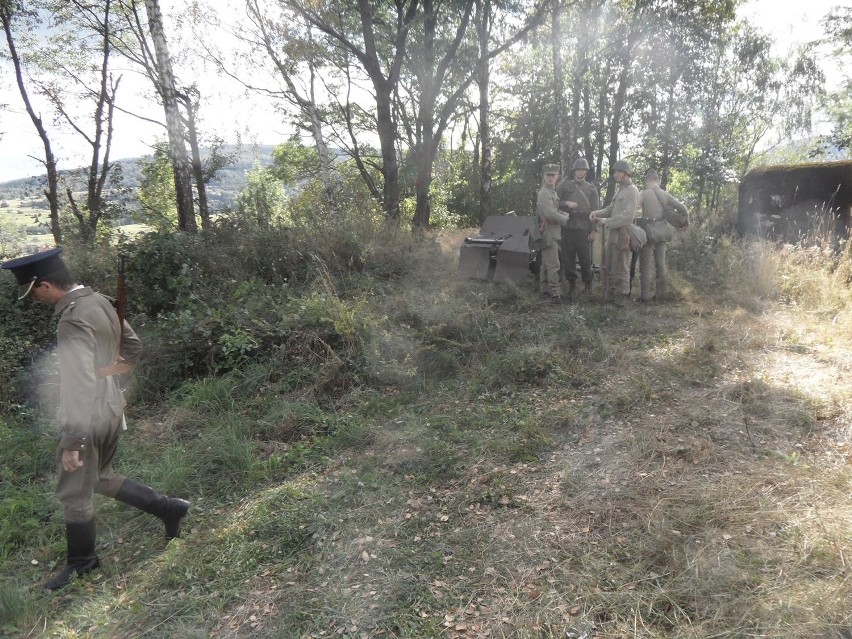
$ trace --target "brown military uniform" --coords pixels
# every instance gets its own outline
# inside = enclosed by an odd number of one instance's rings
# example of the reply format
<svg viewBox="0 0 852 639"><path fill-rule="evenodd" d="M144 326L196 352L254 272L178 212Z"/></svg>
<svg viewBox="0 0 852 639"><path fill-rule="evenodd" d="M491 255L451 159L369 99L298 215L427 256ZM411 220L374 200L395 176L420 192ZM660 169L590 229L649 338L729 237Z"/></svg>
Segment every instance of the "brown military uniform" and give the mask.
<svg viewBox="0 0 852 639"><path fill-rule="evenodd" d="M652 239L652 233L649 231L647 244L640 251L640 265L641 299L645 301L651 300L651 272L653 267L656 275L656 283L655 296L659 299L665 295L667 275L666 260L666 241ZM678 200L658 186L643 190L640 194L640 203L642 210L642 217L648 221L648 225L652 225L658 228L666 229L668 223L665 218L666 208L673 209L685 219L687 214L686 206Z"/></svg>
<svg viewBox="0 0 852 639"><path fill-rule="evenodd" d="M562 233L562 267L568 281L573 283L577 278L575 262L579 261L582 281L587 284L592 282L591 257L591 245L588 239L589 235L596 226L588 219L591 212L598 209L600 205L600 198L597 188L585 179L579 180L573 179L564 181L556 188L560 202L575 202L577 207L569 211L569 220Z"/></svg>
<svg viewBox="0 0 852 639"><path fill-rule="evenodd" d="M559 247L561 239L561 229L568 221L568 216L558 209L559 200L555 189L543 185L537 195L536 217L541 229L542 241L540 279L540 292L546 292L555 297L559 297L560 293L559 286Z"/></svg>
<svg viewBox="0 0 852 639"><path fill-rule="evenodd" d="M615 300L617 295L627 296L629 292L630 241L626 228L634 222L639 203L639 190L628 177L621 183L611 204L595 213L598 218L605 219L604 225L607 232L606 258L604 266L607 280L607 288L604 292L604 300L611 299Z"/></svg>
<svg viewBox="0 0 852 639"><path fill-rule="evenodd" d="M56 303L54 315L58 315L57 340L60 380L60 400L57 414L60 450L78 450L85 465L73 472L61 471L56 494L63 507L67 522L86 522L94 516L94 493L116 496L125 478L115 473L111 467L122 426L125 401L116 377L99 375L98 370L110 364L120 350L120 354L130 365L137 360L141 352L141 342L126 321L122 336L117 313L108 299L85 286L69 292Z"/></svg>
<svg viewBox="0 0 852 639"><path fill-rule="evenodd" d="M164 524L166 540L179 537L181 522L191 506L187 500L164 496L152 488L121 476L113 471L112 463L123 424L124 399L114 375L129 369L141 354L141 343L129 325L120 321L109 300L86 287L73 284L73 277L60 256L63 248L57 247L38 254L26 256L0 264L3 269L12 271L22 291L19 299L32 295L36 300L52 303L59 318L57 330L60 380L60 400L57 415L59 427L59 465L61 469L56 494L63 507L65 517L67 562L43 587L51 591L66 587L75 576L85 575L99 567L100 561L96 553L96 527L94 508L94 493L104 494L159 518Z"/></svg>

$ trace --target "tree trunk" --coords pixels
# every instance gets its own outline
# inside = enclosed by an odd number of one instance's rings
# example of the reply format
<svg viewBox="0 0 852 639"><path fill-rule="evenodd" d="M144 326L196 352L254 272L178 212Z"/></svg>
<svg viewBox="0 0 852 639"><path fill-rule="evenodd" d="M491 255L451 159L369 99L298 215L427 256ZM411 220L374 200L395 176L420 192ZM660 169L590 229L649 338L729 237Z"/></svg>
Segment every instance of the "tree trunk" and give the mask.
<svg viewBox="0 0 852 639"><path fill-rule="evenodd" d="M375 96L377 127L382 163L381 171L383 176L382 201L383 209L387 218L394 222L398 222L400 217L400 199L399 168L396 150L397 128L393 112L393 93L399 79L399 74L408 33L408 26L415 16L417 4L416 0L412 0L404 17L402 13L402 4L398 4L398 35L395 43L394 60L386 76L381 65L373 25L374 16L368 0L358 0L358 5L364 41L363 63L373 85Z"/></svg>
<svg viewBox="0 0 852 639"><path fill-rule="evenodd" d="M671 138L673 126L673 122L675 115L674 101L675 88L675 84L670 84L666 107L666 120L663 127L662 138L663 136L662 155L660 165L661 188L666 189L670 176L670 171L673 164L672 151L673 147Z"/></svg>
<svg viewBox="0 0 852 639"><path fill-rule="evenodd" d="M552 13L551 38L554 84L554 95L559 145L559 158L563 173L567 171L571 160L569 146L569 135L566 111L564 77L562 54L561 15L561 0L552 0Z"/></svg>
<svg viewBox="0 0 852 639"><path fill-rule="evenodd" d="M382 197L382 206L387 218L395 222L399 222L400 212L399 170L395 144L397 139L395 121L392 114L391 96L389 92L384 89L376 92L377 134L379 138L382 161L382 174L383 178Z"/></svg>
<svg viewBox="0 0 852 639"><path fill-rule="evenodd" d="M423 0L423 54L417 58L421 62L415 65L415 71L420 87L420 97L417 115L415 156L418 161L418 173L416 181L416 210L414 220L414 227L425 227L429 225L431 213L431 186L433 179L433 167L443 134L451 118L456 114L458 103L476 77L477 68L471 68L470 73L455 86L445 87L445 81L469 27L474 2L467 2L463 8L463 14L455 29L453 39L442 49L444 54L437 58L435 42L439 17L433 0ZM442 94L446 97L438 110L438 100Z"/></svg>
<svg viewBox="0 0 852 639"><path fill-rule="evenodd" d="M630 67L632 63L632 42L633 38L629 36L622 57L622 64L618 79L618 83L612 106L612 112L609 130L609 139L608 162L611 168L619 158L620 143L619 139L623 110L625 105L630 75ZM609 181L606 196L606 201L610 201L614 194L615 188L615 181Z"/></svg>
<svg viewBox="0 0 852 639"><path fill-rule="evenodd" d="M434 134L437 81L435 70L435 39L437 15L432 0L422 0L423 16L423 53L418 63L421 68L418 78L420 86L420 100L416 132L416 144L419 148L417 177L415 183L416 202L413 226L419 228L428 226L431 212L430 199L430 191L433 174L432 169L435 151L433 138Z"/></svg>
<svg viewBox="0 0 852 639"><path fill-rule="evenodd" d="M329 150L324 137L321 117L317 106L315 93L316 71L313 58L308 61L310 73L310 102L302 107L308 116L312 135L318 155L320 167L320 178L324 189L329 211L334 217L339 215L331 174L332 162ZM312 32L309 24L309 34L312 43Z"/></svg>
<svg viewBox="0 0 852 639"><path fill-rule="evenodd" d="M50 229L56 244L60 244L62 240L62 234L59 221L59 179L56 159L53 153L50 139L40 116L35 113L23 77L22 66L11 30L12 10L9 6L0 3L0 15L11 59L13 63L17 85L27 112L35 128L44 148L44 162L47 178L47 189L44 193L48 201L50 214Z"/></svg>
<svg viewBox="0 0 852 639"><path fill-rule="evenodd" d="M100 26L102 34L100 81L98 97L94 119L95 123L95 133L91 143L92 155L87 184L87 199L88 219L87 224L81 226L81 232L84 238L95 239L97 232L97 227L103 214L103 192L109 172L113 166L109 163L113 131L115 97L120 79L112 83L109 72L109 62L112 49L111 41L110 20L111 0L107 0L104 4L103 22Z"/></svg>
<svg viewBox="0 0 852 639"><path fill-rule="evenodd" d="M481 154L479 158L480 180L479 218L480 224L491 214L492 202L491 194L492 180L492 145L490 121L490 106L489 97L490 67L489 46L491 22L491 0L477 0L477 30L479 49L478 72L477 76L479 97L479 130L477 152L481 147Z"/></svg>
<svg viewBox="0 0 852 639"><path fill-rule="evenodd" d="M592 142L592 133L593 123L591 109L591 97L588 83L584 83L582 90L583 116L582 136L585 157L591 167L595 167L594 156L595 158L594 148ZM599 180L600 176L592 172L590 179Z"/></svg>
<svg viewBox="0 0 852 639"><path fill-rule="evenodd" d="M173 69L165 34L159 0L145 0L149 28L153 42L169 141L169 153L173 168L179 229L188 232L197 232L197 227L195 217L190 166L186 151L184 127L181 119Z"/></svg>
<svg viewBox="0 0 852 639"><path fill-rule="evenodd" d="M573 81L571 89L571 112L568 124L568 157L571 162L576 159L583 153L576 147L580 137L580 106L584 96L585 79L589 61L588 50L590 46L589 21L588 14L580 4L579 8L577 46L573 74ZM582 137L586 141L588 128ZM587 96L586 99L586 109L588 109Z"/></svg>
<svg viewBox="0 0 852 639"><path fill-rule="evenodd" d="M198 209L201 220L202 229L209 229L211 225L205 177L200 152L200 146L197 131L197 122L198 102L193 100L192 94L188 92L179 96L183 103L186 111L187 142L189 143L191 154L191 169L196 188L198 199Z"/></svg>

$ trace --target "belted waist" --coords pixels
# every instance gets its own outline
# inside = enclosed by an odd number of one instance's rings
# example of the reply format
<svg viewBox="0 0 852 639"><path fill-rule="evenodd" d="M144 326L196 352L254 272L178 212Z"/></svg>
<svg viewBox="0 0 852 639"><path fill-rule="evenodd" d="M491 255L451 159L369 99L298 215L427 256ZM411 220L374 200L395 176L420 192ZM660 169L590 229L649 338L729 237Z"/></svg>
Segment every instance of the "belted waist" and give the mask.
<svg viewBox="0 0 852 639"><path fill-rule="evenodd" d="M112 376L126 374L130 372L132 368L131 365L123 361L117 361L103 367L97 368L95 372L97 378L104 378Z"/></svg>

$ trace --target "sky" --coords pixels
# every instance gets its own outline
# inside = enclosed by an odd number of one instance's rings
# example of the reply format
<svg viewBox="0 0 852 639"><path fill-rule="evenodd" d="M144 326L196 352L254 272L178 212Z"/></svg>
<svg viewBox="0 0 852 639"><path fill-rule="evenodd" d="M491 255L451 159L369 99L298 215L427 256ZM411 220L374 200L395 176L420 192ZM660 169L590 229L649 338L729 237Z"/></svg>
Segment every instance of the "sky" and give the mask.
<svg viewBox="0 0 852 639"><path fill-rule="evenodd" d="M292 131L268 99L247 96L241 86L208 70L195 69L190 73L186 69L182 75L196 78L203 96L202 115L202 129L209 133L215 133L231 143L240 141L244 144L277 144L287 139ZM8 64L0 70L0 182L43 173L43 167L36 158L43 157L43 149L31 122L25 112ZM842 0L749 0L740 7L740 15L771 35L776 42L776 54L783 55L796 45L815 40L823 35L820 20ZM154 141L164 137L164 129L119 112L116 117L112 159L121 159L149 154ZM146 80L125 67L119 98L135 112L162 120L162 109L143 96L150 93ZM75 135L56 133L45 110L44 119L52 132L51 136L60 169L70 169L87 163L87 149ZM216 14L225 22L239 11L241 0L210 0L217 8ZM172 54L179 59L182 48L180 29L172 25L170 33ZM186 3L178 0L162 0L161 4L167 17L186 7ZM841 72L826 63L824 67L829 87L838 85L841 78Z"/></svg>

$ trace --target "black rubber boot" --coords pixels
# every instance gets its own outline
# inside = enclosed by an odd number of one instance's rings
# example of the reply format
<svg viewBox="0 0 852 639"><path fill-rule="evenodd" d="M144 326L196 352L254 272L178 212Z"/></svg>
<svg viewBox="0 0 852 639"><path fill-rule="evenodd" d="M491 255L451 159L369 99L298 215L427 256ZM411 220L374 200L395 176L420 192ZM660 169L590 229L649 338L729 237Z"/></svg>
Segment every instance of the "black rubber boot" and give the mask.
<svg viewBox="0 0 852 639"><path fill-rule="evenodd" d="M43 589L54 591L68 586L75 574L79 576L86 574L98 568L100 564L99 559L95 553L95 542L96 534L95 519L84 523L66 523L67 559L67 563L54 577L44 584Z"/></svg>
<svg viewBox="0 0 852 639"><path fill-rule="evenodd" d="M566 302L567 304L571 304L574 302L574 298L576 286L576 280L569 280L569 291L567 295Z"/></svg>
<svg viewBox="0 0 852 639"><path fill-rule="evenodd" d="M591 293L592 291L592 283L593 282L589 281L588 282L584 282L584 292L587 293Z"/></svg>
<svg viewBox="0 0 852 639"><path fill-rule="evenodd" d="M180 522L187 513L191 503L182 499L170 498L160 494L151 487L126 479L122 484L115 498L120 501L157 517L163 521L165 528L165 538L169 540L180 536Z"/></svg>

